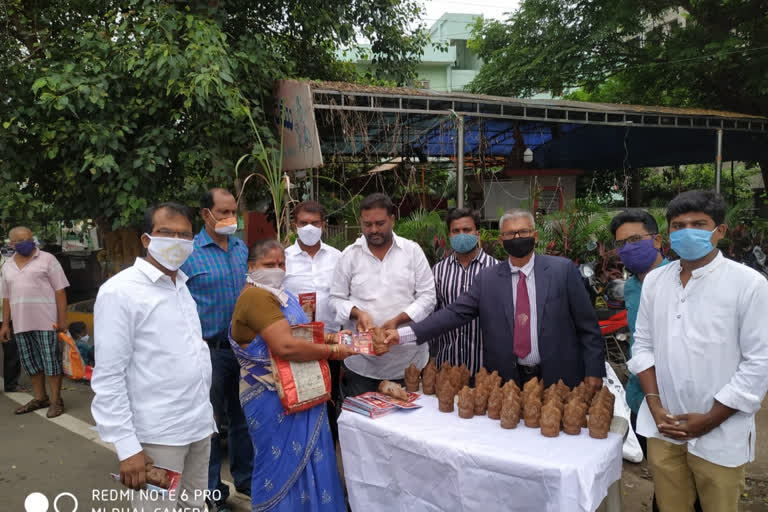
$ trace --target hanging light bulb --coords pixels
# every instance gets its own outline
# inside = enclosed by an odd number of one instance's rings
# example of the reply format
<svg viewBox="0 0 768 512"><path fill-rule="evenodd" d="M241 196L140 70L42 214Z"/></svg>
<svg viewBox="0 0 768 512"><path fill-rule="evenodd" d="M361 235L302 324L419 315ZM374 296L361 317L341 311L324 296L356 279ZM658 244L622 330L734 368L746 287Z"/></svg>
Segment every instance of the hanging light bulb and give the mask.
<svg viewBox="0 0 768 512"><path fill-rule="evenodd" d="M524 150L523 156L523 160L525 163L529 163L533 162L533 151L528 147Z"/></svg>

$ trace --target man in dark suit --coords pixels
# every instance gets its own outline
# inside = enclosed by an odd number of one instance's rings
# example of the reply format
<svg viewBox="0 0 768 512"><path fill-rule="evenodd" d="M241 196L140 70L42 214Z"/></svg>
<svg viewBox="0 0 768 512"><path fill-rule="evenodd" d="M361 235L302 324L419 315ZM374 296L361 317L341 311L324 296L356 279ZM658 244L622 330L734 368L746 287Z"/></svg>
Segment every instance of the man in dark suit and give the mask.
<svg viewBox="0 0 768 512"><path fill-rule="evenodd" d="M519 385L534 377L542 378L547 386L561 379L571 388L584 380L589 386L599 387L605 374L604 344L596 316L577 268L569 259L533 253L538 236L533 217L527 210L510 210L500 218L500 240L509 256L508 260L483 270L477 275L471 287L454 302L418 323L387 332L387 343L422 343L438 338L441 333L461 326L478 317L484 338L483 359L488 370L497 370L504 379L515 379Z"/></svg>

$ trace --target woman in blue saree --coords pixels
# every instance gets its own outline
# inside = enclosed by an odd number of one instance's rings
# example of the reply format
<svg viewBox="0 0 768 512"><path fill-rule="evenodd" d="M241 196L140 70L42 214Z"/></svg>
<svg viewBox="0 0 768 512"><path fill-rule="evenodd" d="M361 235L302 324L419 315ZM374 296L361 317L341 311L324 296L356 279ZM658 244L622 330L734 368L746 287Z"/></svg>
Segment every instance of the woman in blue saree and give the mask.
<svg viewBox="0 0 768 512"><path fill-rule="evenodd" d="M251 495L253 511L347 511L337 466L335 450L328 422L326 404L321 404L302 412L286 414L276 391L271 372L270 352L289 361L307 361L331 358L341 359L354 354L349 347L342 345L318 345L292 336L291 327L309 321L295 297L280 287L285 274L285 257L282 246L275 240L259 241L250 248L248 283L237 302L230 331L230 342L241 366L240 397L254 448L254 459Z"/></svg>

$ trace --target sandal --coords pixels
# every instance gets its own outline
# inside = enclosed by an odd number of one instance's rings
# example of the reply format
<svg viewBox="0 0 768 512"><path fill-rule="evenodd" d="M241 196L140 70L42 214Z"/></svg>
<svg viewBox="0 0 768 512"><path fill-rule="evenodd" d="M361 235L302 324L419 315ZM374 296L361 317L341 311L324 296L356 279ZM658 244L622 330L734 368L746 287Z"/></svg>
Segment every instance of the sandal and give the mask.
<svg viewBox="0 0 768 512"><path fill-rule="evenodd" d="M63 401L59 399L59 401L51 403L46 414L46 418L54 418L60 416L64 412Z"/></svg>
<svg viewBox="0 0 768 512"><path fill-rule="evenodd" d="M47 397L41 400L35 399L30 401L24 405L20 407L15 410L15 414L19 415L29 413L50 406L49 400Z"/></svg>

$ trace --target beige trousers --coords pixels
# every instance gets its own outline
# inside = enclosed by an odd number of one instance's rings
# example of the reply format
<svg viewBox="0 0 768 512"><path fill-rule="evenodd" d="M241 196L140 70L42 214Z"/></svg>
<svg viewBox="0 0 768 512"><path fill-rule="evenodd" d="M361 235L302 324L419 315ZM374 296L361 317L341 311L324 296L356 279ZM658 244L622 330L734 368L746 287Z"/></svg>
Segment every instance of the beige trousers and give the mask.
<svg viewBox="0 0 768 512"><path fill-rule="evenodd" d="M667 442L657 438L648 438L648 464L653 477L657 503L661 512L688 512L693 510L697 492L703 512L735 512L739 510L740 497L745 485L745 466L727 467L718 465L689 453L686 444L679 445Z"/></svg>
<svg viewBox="0 0 768 512"><path fill-rule="evenodd" d="M172 512L176 509L191 512L205 512L205 499L208 494L208 471L210 452L210 436L188 445L176 446L149 444L142 444L145 453L153 459L154 465L180 472L182 476L176 493L173 498L169 495L164 498L156 493L148 493L142 494L135 491L132 505L136 512Z"/></svg>

